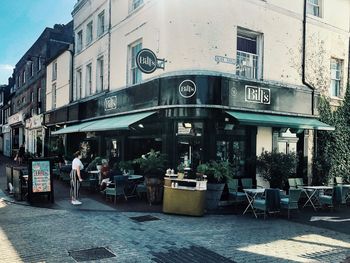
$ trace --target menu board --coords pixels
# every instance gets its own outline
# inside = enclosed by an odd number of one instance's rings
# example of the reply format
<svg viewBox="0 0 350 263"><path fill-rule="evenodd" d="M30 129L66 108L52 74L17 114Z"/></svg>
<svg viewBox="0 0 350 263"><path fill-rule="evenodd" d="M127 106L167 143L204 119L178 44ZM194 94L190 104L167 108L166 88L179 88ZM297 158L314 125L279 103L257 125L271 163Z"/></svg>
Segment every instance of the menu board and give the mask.
<svg viewBox="0 0 350 263"><path fill-rule="evenodd" d="M32 164L32 192L34 193L38 193L51 192L51 188L50 167L50 161L48 160L34 161L33 159Z"/></svg>

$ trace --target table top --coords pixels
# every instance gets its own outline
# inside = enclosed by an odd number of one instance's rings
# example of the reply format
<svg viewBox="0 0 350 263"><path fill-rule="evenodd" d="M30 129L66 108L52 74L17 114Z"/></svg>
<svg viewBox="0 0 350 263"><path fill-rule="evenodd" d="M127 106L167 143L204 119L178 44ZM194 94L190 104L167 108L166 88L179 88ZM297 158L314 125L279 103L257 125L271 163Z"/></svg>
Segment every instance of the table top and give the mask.
<svg viewBox="0 0 350 263"><path fill-rule="evenodd" d="M323 190L321 189L325 190L329 189L333 189L333 187L331 186L304 186L302 187L306 189L319 190Z"/></svg>
<svg viewBox="0 0 350 263"><path fill-rule="evenodd" d="M88 173L93 174L98 174L100 172L98 170L94 170L92 171L88 171Z"/></svg>
<svg viewBox="0 0 350 263"><path fill-rule="evenodd" d="M131 180L137 180L143 178L143 176L141 175L128 175L128 179Z"/></svg>

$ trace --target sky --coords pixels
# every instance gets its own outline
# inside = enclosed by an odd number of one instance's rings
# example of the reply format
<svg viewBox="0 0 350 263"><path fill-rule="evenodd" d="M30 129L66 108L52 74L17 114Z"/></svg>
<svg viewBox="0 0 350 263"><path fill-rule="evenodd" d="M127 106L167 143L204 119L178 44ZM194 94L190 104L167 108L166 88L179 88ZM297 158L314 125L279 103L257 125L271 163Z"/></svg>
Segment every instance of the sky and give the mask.
<svg viewBox="0 0 350 263"><path fill-rule="evenodd" d="M42 33L46 27L52 27L56 24L65 24L72 20L71 13L76 0L0 0L0 84L8 84L8 78L12 75L13 68L20 59Z"/></svg>

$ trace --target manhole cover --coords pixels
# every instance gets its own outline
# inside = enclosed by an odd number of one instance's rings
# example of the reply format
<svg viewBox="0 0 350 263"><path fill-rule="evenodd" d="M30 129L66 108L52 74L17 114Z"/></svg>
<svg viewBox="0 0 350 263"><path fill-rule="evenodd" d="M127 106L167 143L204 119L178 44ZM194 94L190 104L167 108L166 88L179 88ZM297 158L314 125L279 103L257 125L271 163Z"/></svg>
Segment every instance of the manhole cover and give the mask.
<svg viewBox="0 0 350 263"><path fill-rule="evenodd" d="M144 216L130 217L130 219L131 219L138 222L144 222L148 221L161 220L158 218L150 215L146 215Z"/></svg>
<svg viewBox="0 0 350 263"><path fill-rule="evenodd" d="M117 256L105 248L103 247L97 247L99 248L94 248L82 250L74 251L69 251L69 255L76 261L78 262L94 260L98 260L108 258L114 257Z"/></svg>
<svg viewBox="0 0 350 263"><path fill-rule="evenodd" d="M204 262L209 263L218 263L216 262L224 263L235 263L235 262L214 252L203 247L195 246L188 247L190 248L171 249L166 252L152 253L154 257L153 260L156 262L168 263L175 262L193 262L200 263Z"/></svg>

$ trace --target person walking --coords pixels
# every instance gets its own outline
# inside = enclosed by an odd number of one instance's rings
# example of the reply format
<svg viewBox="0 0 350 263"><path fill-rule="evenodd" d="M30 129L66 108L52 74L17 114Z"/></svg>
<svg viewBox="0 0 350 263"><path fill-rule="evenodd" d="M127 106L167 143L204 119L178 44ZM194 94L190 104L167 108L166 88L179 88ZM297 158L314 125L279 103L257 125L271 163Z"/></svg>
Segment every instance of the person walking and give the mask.
<svg viewBox="0 0 350 263"><path fill-rule="evenodd" d="M81 170L85 168L81 161L82 156L80 151L76 151L78 152L74 153L74 157L75 157L72 163L72 169L70 174L71 186L70 192L71 198L71 203L74 205L80 205L83 203L82 202L78 200L79 196L80 182L82 181Z"/></svg>
<svg viewBox="0 0 350 263"><path fill-rule="evenodd" d="M17 158L18 164L22 164L23 163L23 159L25 154L25 148L23 144L22 143L19 149Z"/></svg>

